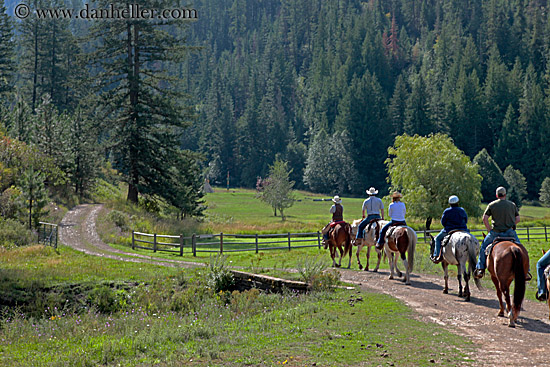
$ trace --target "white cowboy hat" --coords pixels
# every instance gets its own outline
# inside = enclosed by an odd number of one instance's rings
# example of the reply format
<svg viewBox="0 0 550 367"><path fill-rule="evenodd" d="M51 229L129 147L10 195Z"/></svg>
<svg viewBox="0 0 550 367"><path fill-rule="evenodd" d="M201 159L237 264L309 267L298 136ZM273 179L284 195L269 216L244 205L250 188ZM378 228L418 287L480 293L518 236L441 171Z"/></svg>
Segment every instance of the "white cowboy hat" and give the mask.
<svg viewBox="0 0 550 367"><path fill-rule="evenodd" d="M453 195L451 196L450 196L448 200L449 204L455 204L459 202L459 200L458 196L454 195Z"/></svg>
<svg viewBox="0 0 550 367"><path fill-rule="evenodd" d="M392 193L391 197L394 198L401 198L403 197L401 193L397 191L393 192L395 193Z"/></svg>
<svg viewBox="0 0 550 367"><path fill-rule="evenodd" d="M377 191L374 187L370 187L367 191L366 189L366 193L370 195L374 195L378 194L378 189Z"/></svg>
<svg viewBox="0 0 550 367"><path fill-rule="evenodd" d="M341 199L337 194L332 200L334 203L339 204L341 203Z"/></svg>

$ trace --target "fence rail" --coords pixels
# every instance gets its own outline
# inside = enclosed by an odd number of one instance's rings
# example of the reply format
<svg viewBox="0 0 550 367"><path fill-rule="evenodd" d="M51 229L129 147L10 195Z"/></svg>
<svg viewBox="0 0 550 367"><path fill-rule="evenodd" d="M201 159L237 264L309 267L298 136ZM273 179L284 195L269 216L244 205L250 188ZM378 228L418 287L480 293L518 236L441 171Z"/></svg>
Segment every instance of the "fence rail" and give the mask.
<svg viewBox="0 0 550 367"><path fill-rule="evenodd" d="M132 231L132 249L141 249L178 253L181 257L185 253L195 256L199 253L222 253L240 252L278 250L287 250L314 247L321 248L321 232L265 234L254 234L250 235L221 233L217 234L207 234L187 236L152 234ZM521 241L542 240L548 242L548 230L546 226L540 227L518 228L516 231ZM419 241L429 242L428 234L436 235L441 230L429 230L427 231L416 231ZM473 229L469 231L481 241L486 230Z"/></svg>
<svg viewBox="0 0 550 367"><path fill-rule="evenodd" d="M46 246L50 246L57 249L58 239L58 225L44 222L39 222L38 235L38 242Z"/></svg>

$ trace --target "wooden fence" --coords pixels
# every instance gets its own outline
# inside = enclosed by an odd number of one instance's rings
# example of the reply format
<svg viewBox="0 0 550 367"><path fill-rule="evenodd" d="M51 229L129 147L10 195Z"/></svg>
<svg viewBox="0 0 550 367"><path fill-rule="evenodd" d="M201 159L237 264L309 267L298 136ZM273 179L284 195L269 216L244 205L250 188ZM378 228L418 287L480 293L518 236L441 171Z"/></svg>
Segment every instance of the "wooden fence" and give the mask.
<svg viewBox="0 0 550 367"><path fill-rule="evenodd" d="M313 247L321 248L321 232L270 234L257 234L249 235L220 233L216 234L206 234L189 236L152 234L132 231L132 249L142 249L178 253L180 257L185 253L195 256L199 253L224 253L253 251L284 250ZM521 241L543 240L548 242L548 230L546 226L542 227L518 228L516 231ZM441 230L430 230L428 231L417 231L418 242L429 243L428 232L434 236ZM482 232L487 230L474 229L470 232L482 242L483 238Z"/></svg>

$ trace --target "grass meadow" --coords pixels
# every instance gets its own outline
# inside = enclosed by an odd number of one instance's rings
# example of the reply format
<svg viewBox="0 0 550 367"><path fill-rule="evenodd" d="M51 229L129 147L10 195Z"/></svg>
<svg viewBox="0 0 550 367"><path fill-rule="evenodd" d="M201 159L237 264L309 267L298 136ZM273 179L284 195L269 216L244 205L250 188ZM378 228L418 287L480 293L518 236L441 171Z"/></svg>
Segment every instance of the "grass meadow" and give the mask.
<svg viewBox="0 0 550 367"><path fill-rule="evenodd" d="M8 296L15 302L13 307L4 310L0 323L0 366L275 366L280 365L301 366L368 365L430 366L435 361L440 365L456 365L457 359L469 365L474 345L434 325L427 325L415 320L412 311L389 296L342 289L334 291L320 289L307 295L293 293L267 294L253 290L242 292L216 292L210 286L208 269L184 270L91 257L62 246L56 251L39 245L0 253L2 283L0 294L5 301Z"/></svg>
<svg viewBox="0 0 550 367"><path fill-rule="evenodd" d="M337 282L338 272L319 273L331 264L328 251L317 247L227 253L223 266L303 281L305 274L313 275L315 290L307 295L288 292L283 294L266 294L258 291L232 292L220 287L224 272L212 267L213 254L199 252L195 258L188 250L181 257L174 253L134 250L147 256L201 262L208 266L194 269L179 269L89 256L61 245L57 250L40 246L30 246L0 251L0 296L3 306L0 321L0 366L291 366L379 365L418 366L443 365L475 365L475 345L446 331L437 325L416 321L411 310L390 296L329 287ZM208 206L204 220L177 221L164 212L160 218L139 207L128 205L121 196L110 201L99 217L97 228L102 238L115 247L131 252L131 230L169 234L216 233L254 234L318 231L328 220L331 201L313 201L330 197L297 192L298 202L287 211L288 220L284 222L266 205L256 199L253 190L219 190L205 197ZM441 268L429 262L428 244L420 242L417 247L415 273L442 274ZM528 220L545 222L548 218L548 209L524 206L521 215ZM360 216L362 198L343 198L346 215ZM532 270L540 252L549 245L541 240L525 243L530 253ZM534 282L529 283L527 297L533 299ZM355 254L352 259L352 269L357 269ZM422 221L413 221L412 226L422 226ZM361 259L365 265L365 251ZM484 278L485 286L492 286Z"/></svg>

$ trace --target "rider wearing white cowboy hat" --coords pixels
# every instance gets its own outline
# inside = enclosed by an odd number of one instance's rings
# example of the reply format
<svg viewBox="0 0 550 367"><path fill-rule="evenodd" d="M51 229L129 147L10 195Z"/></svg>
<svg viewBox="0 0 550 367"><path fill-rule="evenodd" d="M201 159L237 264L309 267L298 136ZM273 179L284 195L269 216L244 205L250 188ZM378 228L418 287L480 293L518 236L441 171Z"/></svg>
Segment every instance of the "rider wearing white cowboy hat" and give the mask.
<svg viewBox="0 0 550 367"><path fill-rule="evenodd" d="M467 214L463 208L458 206L459 198L455 195L451 195L448 200L450 207L444 210L441 219L441 223L444 227L436 237L435 240L435 247L433 255L431 256L431 260L435 263L439 263L441 260L440 252L441 248L441 243L444 237L452 230L461 230L469 232L467 225L468 218Z"/></svg>
<svg viewBox="0 0 550 367"><path fill-rule="evenodd" d="M381 199L377 197L378 191L374 187L370 187L366 192L370 197L363 201L362 210L362 217L363 219L359 225L357 230L356 239L360 239L363 238L363 232L365 228L371 220L376 219L384 219L384 205ZM367 215L365 216L365 211Z"/></svg>
<svg viewBox="0 0 550 367"><path fill-rule="evenodd" d="M342 199L337 195L336 194L332 200L334 203L330 209L330 213L332 214L332 218L331 223L336 222L343 221L343 205L341 205ZM330 228L330 223L322 230L324 240L328 240ZM326 249L326 244L325 247Z"/></svg>
<svg viewBox="0 0 550 367"><path fill-rule="evenodd" d="M401 193L395 191L392 195L392 202L389 206L388 210L388 214L392 220L381 229L377 243L376 248L382 249L384 244L385 239L385 235L390 226L401 225L406 225L405 217L406 211L405 204L400 201L402 197Z"/></svg>

